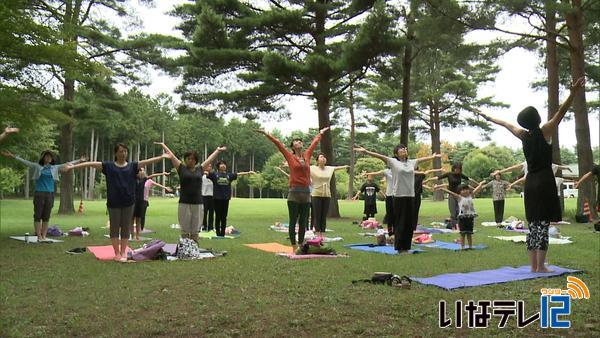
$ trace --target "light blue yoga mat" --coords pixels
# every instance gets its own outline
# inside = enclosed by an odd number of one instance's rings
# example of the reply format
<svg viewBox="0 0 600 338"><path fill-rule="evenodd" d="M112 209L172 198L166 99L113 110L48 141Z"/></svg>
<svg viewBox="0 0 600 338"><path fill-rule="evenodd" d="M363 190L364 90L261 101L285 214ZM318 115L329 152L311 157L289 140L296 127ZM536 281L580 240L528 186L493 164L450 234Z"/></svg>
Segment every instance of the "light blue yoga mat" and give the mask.
<svg viewBox="0 0 600 338"><path fill-rule="evenodd" d="M412 277L412 280L424 284L437 286L444 289L449 290L460 288L494 284L523 280L539 278L544 278L558 276L571 273L580 272L581 270L563 268L556 266L547 266L551 270L555 270L551 273L534 273L530 272L530 266L525 265L516 268L507 266L496 269L470 272L466 273L449 273L426 278Z"/></svg>
<svg viewBox="0 0 600 338"><path fill-rule="evenodd" d="M378 246L368 243L370 244L352 244L344 246L351 249L363 251L381 253L391 255L398 255L398 253L393 246ZM422 252L427 252L419 248L412 249L414 250L409 250L409 253L414 254Z"/></svg>
<svg viewBox="0 0 600 338"><path fill-rule="evenodd" d="M461 249L461 245L456 243L449 242L445 242L436 240L435 242L422 244L414 244L423 247L434 248L450 250L456 251L460 251ZM483 244L474 245L472 249L482 249L487 248L487 246Z"/></svg>

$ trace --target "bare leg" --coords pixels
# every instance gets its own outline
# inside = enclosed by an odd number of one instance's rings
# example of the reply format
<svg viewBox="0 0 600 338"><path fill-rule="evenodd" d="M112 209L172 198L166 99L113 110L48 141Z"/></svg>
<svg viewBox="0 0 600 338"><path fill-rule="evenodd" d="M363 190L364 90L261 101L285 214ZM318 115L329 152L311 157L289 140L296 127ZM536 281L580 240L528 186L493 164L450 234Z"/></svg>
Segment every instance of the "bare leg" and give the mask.
<svg viewBox="0 0 600 338"><path fill-rule="evenodd" d="M135 240L139 240L141 238L139 238L141 231L141 219L140 217L136 217L135 220L135 230L134 235Z"/></svg>
<svg viewBox="0 0 600 338"><path fill-rule="evenodd" d="M198 238L198 233L192 233L190 236L191 239L197 242L199 237Z"/></svg>
<svg viewBox="0 0 600 338"><path fill-rule="evenodd" d="M473 247L472 242L472 234L467 234L468 248L472 248Z"/></svg>
<svg viewBox="0 0 600 338"><path fill-rule="evenodd" d="M127 258L127 252L128 242L128 238L122 238L120 241L120 254L121 258Z"/></svg>
<svg viewBox="0 0 600 338"><path fill-rule="evenodd" d="M119 238L115 237L114 237L110 239L115 253L115 260L119 260L121 258L119 246Z"/></svg>
<svg viewBox="0 0 600 338"><path fill-rule="evenodd" d="M35 233L39 240L40 238L41 240L41 222L38 222L34 221L34 229Z"/></svg>
<svg viewBox="0 0 600 338"><path fill-rule="evenodd" d="M528 250L529 258L530 258L531 272L537 272L538 268L538 266L537 261L538 263L537 256L537 250Z"/></svg>
<svg viewBox="0 0 600 338"><path fill-rule="evenodd" d="M549 273L554 271L550 269L548 269L545 265L545 259L547 252L547 250L536 250L537 252L537 272Z"/></svg>
<svg viewBox="0 0 600 338"><path fill-rule="evenodd" d="M49 222L42 222L41 231L40 230L42 238L42 239L46 240L49 224Z"/></svg>
<svg viewBox="0 0 600 338"><path fill-rule="evenodd" d="M461 234L460 237L461 235L461 249L464 249L465 243L465 234Z"/></svg>

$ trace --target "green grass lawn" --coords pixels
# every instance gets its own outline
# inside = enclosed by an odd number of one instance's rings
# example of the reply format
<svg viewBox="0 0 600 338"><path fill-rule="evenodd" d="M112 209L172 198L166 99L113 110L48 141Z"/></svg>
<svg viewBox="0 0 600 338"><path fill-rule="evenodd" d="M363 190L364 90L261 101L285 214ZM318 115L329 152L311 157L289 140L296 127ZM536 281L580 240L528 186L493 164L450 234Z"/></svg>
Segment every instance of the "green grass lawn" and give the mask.
<svg viewBox="0 0 600 338"><path fill-rule="evenodd" d="M243 232L240 238L229 240L201 240L202 247L228 251L227 257L209 260L178 262L156 261L132 264L97 261L92 254L68 255L64 250L89 245L107 245L111 242L104 237L107 218L104 201L85 202L85 216L60 216L53 214L50 224L58 224L63 231L78 226L91 227L91 236L83 238L65 238L64 244L27 244L9 239L8 235L21 235L32 230L32 202L23 200L1 200L0 255L1 337L37 336L80 337L264 336L269 337L305 336L316 337L383 336L406 337L490 336L577 336L588 337L600 335L598 308L600 296L600 238L589 223L561 226L562 235L571 236L575 244L551 246L548 256L549 264L581 269L586 272L577 275L590 287L591 299L572 301L571 330L541 329L538 321L522 330L516 328L516 319L510 318L506 329L497 329L499 317L492 317L489 329L438 329L438 302L443 299L453 305L455 300L525 299L527 315L539 311L540 287L566 288L566 276L447 291L414 283L410 290L367 284L352 285L351 280L369 278L374 271L389 271L401 275L426 277L449 272L464 272L528 264L525 245L491 239L487 236L515 234L495 228L482 228L479 223L493 219L492 201L488 199L476 199L476 207L479 213L474 242L488 244L488 249L462 252L433 249L419 255L393 256L344 249L343 244L375 241L357 234L362 231L351 222L361 217L362 202L340 201L341 219L329 220L330 235L343 237L345 242L333 244L337 251L349 253L350 258L294 261L245 247L244 243L277 242L287 244L286 235L267 229L276 221L287 222L287 210L283 199L233 199L230 205L229 222ZM152 236L175 244L180 233L168 226L176 222L177 199L151 199L147 217L147 228L157 231ZM443 220L448 215L446 202L423 201L420 223ZM523 219L522 199L508 199L505 216L513 215ZM436 239L451 241L458 235L433 235ZM383 218L384 205L379 203L378 219ZM574 209L575 200L567 200L567 209Z"/></svg>

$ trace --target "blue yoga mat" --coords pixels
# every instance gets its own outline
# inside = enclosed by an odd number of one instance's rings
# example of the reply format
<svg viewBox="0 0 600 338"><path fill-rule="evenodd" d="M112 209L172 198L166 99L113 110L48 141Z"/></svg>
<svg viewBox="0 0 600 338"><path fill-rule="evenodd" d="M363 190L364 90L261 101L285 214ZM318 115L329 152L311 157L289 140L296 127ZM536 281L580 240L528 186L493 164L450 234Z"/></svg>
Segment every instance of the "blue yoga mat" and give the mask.
<svg viewBox="0 0 600 338"><path fill-rule="evenodd" d="M559 276L570 273L579 272L582 270L576 270L563 268L556 266L549 266L548 268L555 271L551 273L534 273L530 272L530 266L525 265L516 268L507 266L491 270L476 271L467 273L452 273L439 275L427 278L411 277L413 281L416 281L423 284L433 285L448 290L460 288L494 284L530 279Z"/></svg>
<svg viewBox="0 0 600 338"><path fill-rule="evenodd" d="M419 227L418 226L417 231L424 231L433 234L442 234L457 233L457 231L454 231L450 229L442 228L433 228L423 227Z"/></svg>
<svg viewBox="0 0 600 338"><path fill-rule="evenodd" d="M378 246L371 244L349 244L344 246L353 249L363 251L381 253L391 255L398 255L398 253L393 246ZM408 251L410 254L414 254L422 252L426 252L427 251L417 248Z"/></svg>
<svg viewBox="0 0 600 338"><path fill-rule="evenodd" d="M456 243L447 242L439 241L436 240L435 242L423 244L414 244L416 245L424 247L433 248L443 249L457 251L461 250L461 245ZM483 244L479 244L474 246L473 245L473 249L482 249L487 248L487 246Z"/></svg>

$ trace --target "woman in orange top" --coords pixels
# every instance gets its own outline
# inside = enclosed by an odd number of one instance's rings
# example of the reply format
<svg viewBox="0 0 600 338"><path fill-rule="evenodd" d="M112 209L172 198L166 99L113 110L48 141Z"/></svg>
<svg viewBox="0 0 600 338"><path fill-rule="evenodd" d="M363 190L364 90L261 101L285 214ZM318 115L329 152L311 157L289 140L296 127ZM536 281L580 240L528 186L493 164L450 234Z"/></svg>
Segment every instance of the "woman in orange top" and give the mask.
<svg viewBox="0 0 600 338"><path fill-rule="evenodd" d="M303 141L300 139L294 139L290 145L291 151L287 149L281 142L263 129L256 131L263 134L275 144L286 160L290 168L289 185L289 190L287 202L289 217L289 235L291 243L295 251L297 247L295 225L299 223L298 242L303 243L305 231L308 224L308 218L310 206L310 187L311 183L310 176L310 162L312 154L324 133L329 130L329 126L320 130L318 135L314 139L306 151L303 150Z"/></svg>

